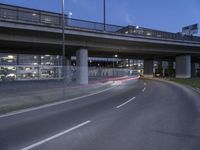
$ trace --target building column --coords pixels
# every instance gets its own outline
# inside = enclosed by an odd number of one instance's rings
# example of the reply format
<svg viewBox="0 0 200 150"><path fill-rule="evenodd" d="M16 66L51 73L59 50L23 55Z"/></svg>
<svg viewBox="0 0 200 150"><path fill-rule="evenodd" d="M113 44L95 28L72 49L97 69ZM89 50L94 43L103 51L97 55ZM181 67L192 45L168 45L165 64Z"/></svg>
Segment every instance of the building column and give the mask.
<svg viewBox="0 0 200 150"><path fill-rule="evenodd" d="M191 57L190 55L186 55L184 56L177 56L176 59L176 78L191 78Z"/></svg>
<svg viewBox="0 0 200 150"><path fill-rule="evenodd" d="M152 78L153 76L153 60L144 60L144 77L148 77Z"/></svg>
<svg viewBox="0 0 200 150"><path fill-rule="evenodd" d="M76 57L77 71L77 83L80 84L88 84L88 49L84 48L80 48L76 53Z"/></svg>

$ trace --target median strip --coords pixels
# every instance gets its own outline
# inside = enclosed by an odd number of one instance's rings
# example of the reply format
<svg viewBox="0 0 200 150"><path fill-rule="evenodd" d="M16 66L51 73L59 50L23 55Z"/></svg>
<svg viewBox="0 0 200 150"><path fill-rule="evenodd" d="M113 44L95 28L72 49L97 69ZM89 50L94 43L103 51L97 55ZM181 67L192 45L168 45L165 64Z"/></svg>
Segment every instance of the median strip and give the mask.
<svg viewBox="0 0 200 150"><path fill-rule="evenodd" d="M59 137L74 130L86 125L92 122L88 120L88 121L82 123L67 130L62 132L50 137L40 141L29 146L21 149L22 150L29 150L45 143L49 141Z"/></svg>

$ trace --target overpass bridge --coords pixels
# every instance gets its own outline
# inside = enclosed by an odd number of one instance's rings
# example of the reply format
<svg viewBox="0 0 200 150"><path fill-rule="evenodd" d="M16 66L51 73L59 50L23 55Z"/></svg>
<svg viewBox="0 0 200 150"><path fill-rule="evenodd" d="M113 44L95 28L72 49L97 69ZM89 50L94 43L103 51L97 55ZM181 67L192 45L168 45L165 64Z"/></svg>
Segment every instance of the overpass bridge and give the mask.
<svg viewBox="0 0 200 150"><path fill-rule="evenodd" d="M125 26L127 27L106 24L104 28L104 24L100 23L69 18L67 15L65 19L66 49L66 58L69 59L71 55L76 55L78 67L84 68L80 73L80 83L87 83L87 79L88 71L87 72L88 63L87 59L88 55L93 56L102 56L107 57L112 56L117 53L121 56L132 58L139 58L144 59L144 75L149 76L153 76L153 60L176 60L176 77L183 78L191 78L191 67L193 63L199 63L200 57L200 37L184 35L180 33L172 33L135 26ZM57 54L61 55L62 33L62 18L61 14L50 12L26 8L0 4L0 52L5 53L15 53L38 54Z"/></svg>

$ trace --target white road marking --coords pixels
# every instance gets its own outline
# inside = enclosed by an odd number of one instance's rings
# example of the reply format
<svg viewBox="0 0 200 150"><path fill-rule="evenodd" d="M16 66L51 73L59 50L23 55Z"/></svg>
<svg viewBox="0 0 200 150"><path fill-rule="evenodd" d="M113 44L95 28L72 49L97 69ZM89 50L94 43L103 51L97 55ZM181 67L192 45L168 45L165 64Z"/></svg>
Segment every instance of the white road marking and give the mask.
<svg viewBox="0 0 200 150"><path fill-rule="evenodd" d="M117 109L125 105L135 99L137 97L134 97L124 103L116 107Z"/></svg>
<svg viewBox="0 0 200 150"><path fill-rule="evenodd" d="M119 81L114 82L112 85L114 86L119 85L123 82Z"/></svg>
<svg viewBox="0 0 200 150"><path fill-rule="evenodd" d="M146 86L147 84L145 81L144 85Z"/></svg>
<svg viewBox="0 0 200 150"><path fill-rule="evenodd" d="M24 109L25 110L21 110L9 113L1 115L0 114L0 118L8 117L24 113L33 111L41 109L50 107L66 103L78 100L84 98L99 94L105 92L114 88L119 85L117 80L116 82L115 80L116 85L115 85L112 87L99 91L98 92L89 94L74 98L61 101L48 104L36 107Z"/></svg>
<svg viewBox="0 0 200 150"><path fill-rule="evenodd" d="M84 122L67 130L62 132L50 137L43 140L39 142L33 144L27 147L20 149L23 150L29 150L45 143L49 141L59 137L74 130L79 128L90 123L91 123L91 121L88 121Z"/></svg>
<svg viewBox="0 0 200 150"><path fill-rule="evenodd" d="M145 86L142 91L143 93L146 89L146 88Z"/></svg>

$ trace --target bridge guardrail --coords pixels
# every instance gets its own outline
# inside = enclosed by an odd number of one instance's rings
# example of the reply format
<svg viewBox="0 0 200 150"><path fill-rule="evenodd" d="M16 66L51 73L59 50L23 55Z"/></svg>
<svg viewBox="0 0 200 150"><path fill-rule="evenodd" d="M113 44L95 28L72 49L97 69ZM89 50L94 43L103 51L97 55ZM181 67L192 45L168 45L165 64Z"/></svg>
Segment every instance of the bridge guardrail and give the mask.
<svg viewBox="0 0 200 150"><path fill-rule="evenodd" d="M68 18L67 14L65 17L65 25L70 27L74 27L83 29L87 29L105 32L103 31L114 33L126 35L132 36L130 35L138 36L155 38L160 39L168 39L185 41L189 41L200 42L200 37L196 36L192 36L184 35L181 33L173 33L156 30L130 25L125 27L126 26L121 26L106 24L104 29L104 24L102 23L95 22L83 20L78 19L70 18ZM45 11L20 7L2 4L0 4L0 19L5 21L22 22L41 25L50 26L61 27L62 23L62 15L58 13L49 12Z"/></svg>

